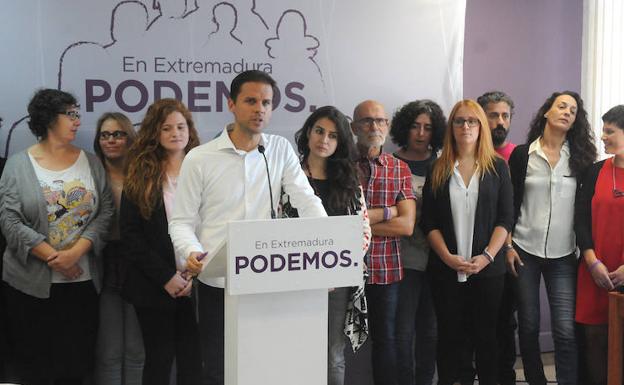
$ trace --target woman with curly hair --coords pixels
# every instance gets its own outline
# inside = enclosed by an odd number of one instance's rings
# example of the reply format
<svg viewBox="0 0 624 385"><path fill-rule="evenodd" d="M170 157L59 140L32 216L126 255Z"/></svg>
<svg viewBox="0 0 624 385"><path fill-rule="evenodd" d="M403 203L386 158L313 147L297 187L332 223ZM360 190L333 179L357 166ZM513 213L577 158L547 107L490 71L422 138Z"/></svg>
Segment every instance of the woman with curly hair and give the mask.
<svg viewBox="0 0 624 385"><path fill-rule="evenodd" d="M359 182L357 168L354 162L356 151L348 120L339 110L332 106L325 106L319 108L308 117L300 130L296 131L295 138L303 169L316 194L321 200L328 216L345 215L361 215L363 219L363 246L364 254L368 249L371 233L365 201ZM344 350L346 342L345 329L345 321L347 306L352 288L342 287L333 289L329 294L328 335L328 385L340 385L344 384L345 363ZM294 216L291 211L288 216Z"/></svg>
<svg viewBox="0 0 624 385"><path fill-rule="evenodd" d="M507 240L506 251L508 267L517 278L518 298L519 340L525 376L528 382L533 385L546 384L539 346L540 305L540 279L544 278L551 312L551 320L555 351L555 362L557 382L562 385L578 384L578 363L574 321L577 260L574 227L574 211L577 180L596 157L596 150L583 102L576 92L567 91L553 93L540 108L531 123L526 143L515 148L509 161L514 191L514 206L515 228Z"/></svg>
<svg viewBox="0 0 624 385"><path fill-rule="evenodd" d="M0 224L8 245L3 256L4 267L2 279L7 283L5 289L11 354L18 377L15 382L28 385L49 384L80 384L92 370L98 323L98 293L102 287L101 254L114 210L104 168L97 157L73 146L80 126L80 114L77 101L71 94L55 89L42 89L35 93L28 106L29 126L39 142L24 151L13 155L7 162L0 183Z"/></svg>
<svg viewBox="0 0 624 385"><path fill-rule="evenodd" d="M437 341L436 322L429 284L425 273L429 255L429 247L425 236L416 225L412 236L401 238L401 257L405 275L400 283L396 332L398 376L400 385L427 385L432 383L435 370L435 349ZM430 100L418 100L406 104L394 114L390 131L393 142L401 148L393 155L408 164L412 174L412 189L416 198L417 209L416 223L419 221L422 207L422 190L428 168L437 157L437 153L442 146L442 140L446 125L446 117L438 104Z"/></svg>
<svg viewBox="0 0 624 385"><path fill-rule="evenodd" d="M476 367L480 384L497 385L497 339L496 332L505 271L505 265L502 247L513 223L512 188L507 164L495 152L487 119L483 110L474 100L462 100L455 105L449 117L449 125L444 137L444 145L440 155L427 175L423 191L422 216L420 226L427 237L431 250L427 273L431 283L433 300L436 311L438 332L437 365L440 385L452 385L458 377L462 351L469 337L476 345Z"/></svg>
<svg viewBox="0 0 624 385"><path fill-rule="evenodd" d="M126 177L121 201L120 220L121 237L127 258L130 262L125 280L122 286L122 295L134 305L142 331L145 350L145 361L143 373L143 385L168 384L174 357L177 365L177 381L178 385L200 384L201 374L201 360L198 330L191 295L192 280L176 264L173 247L168 232L168 223L174 203L177 176L186 153L199 144L198 136L189 110L180 102L174 99L161 99L150 106L142 123L136 141L129 150Z"/></svg>

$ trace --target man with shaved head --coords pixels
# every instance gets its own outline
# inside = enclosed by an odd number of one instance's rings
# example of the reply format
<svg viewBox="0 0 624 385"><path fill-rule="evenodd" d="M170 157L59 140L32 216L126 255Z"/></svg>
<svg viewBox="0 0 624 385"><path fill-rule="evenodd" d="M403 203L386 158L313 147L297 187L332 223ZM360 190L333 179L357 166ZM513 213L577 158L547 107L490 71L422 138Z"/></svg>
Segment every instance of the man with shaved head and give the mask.
<svg viewBox="0 0 624 385"><path fill-rule="evenodd" d="M384 108L379 102L368 100L356 105L351 128L356 137L359 154L360 181L366 197L373 237L369 251L365 258L369 275L365 289L368 302L368 312L370 333L372 340L372 366L375 385L397 385L396 366L395 323L399 289L399 282L403 276L400 254L400 237L412 235L415 222L416 207L411 185L411 173L407 165L390 154L383 153L382 148L389 130L388 120Z"/></svg>

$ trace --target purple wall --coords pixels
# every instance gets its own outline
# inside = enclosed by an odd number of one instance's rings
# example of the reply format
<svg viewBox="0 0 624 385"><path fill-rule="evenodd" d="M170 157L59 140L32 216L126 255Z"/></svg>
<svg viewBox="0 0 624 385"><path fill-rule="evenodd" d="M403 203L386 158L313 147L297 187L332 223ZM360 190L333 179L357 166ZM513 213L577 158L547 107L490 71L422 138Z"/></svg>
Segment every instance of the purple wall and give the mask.
<svg viewBox="0 0 624 385"><path fill-rule="evenodd" d="M464 53L464 95L469 98L475 98L488 90L499 89L509 94L516 104L510 135L513 142L522 144L526 139L526 132L533 115L552 92L567 89L580 93L581 83L582 20L583 0L551 0L547 1L529 0L467 0Z"/></svg>
<svg viewBox="0 0 624 385"><path fill-rule="evenodd" d="M513 143L525 142L528 125L533 115L549 95L554 91L567 89L580 92L581 80L582 20L583 0L467 0L464 54L464 96L470 98L476 98L486 91L497 89L507 92L513 99L516 105L510 136ZM356 356L348 354L346 385L372 385L370 366L370 343L365 346ZM547 304L542 304L542 330L550 329ZM542 346L545 350L553 349L548 335L543 335Z"/></svg>

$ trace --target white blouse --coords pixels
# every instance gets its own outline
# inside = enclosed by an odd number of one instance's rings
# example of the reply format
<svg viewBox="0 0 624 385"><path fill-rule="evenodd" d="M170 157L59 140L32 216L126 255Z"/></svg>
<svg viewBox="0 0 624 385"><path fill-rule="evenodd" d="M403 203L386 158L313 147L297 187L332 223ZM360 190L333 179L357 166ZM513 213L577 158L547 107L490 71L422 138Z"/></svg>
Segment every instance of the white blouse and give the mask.
<svg viewBox="0 0 624 385"><path fill-rule="evenodd" d="M576 247L575 234L573 230L575 196L577 183L569 167L570 152L568 142L564 143L560 152L560 159L552 169L538 139L529 146L529 154L523 199L518 220L513 235L513 241L527 253L543 258L559 258L569 255L575 251Z"/></svg>
<svg viewBox="0 0 624 385"><path fill-rule="evenodd" d="M457 254L469 261L472 257L472 249L476 208L478 199L479 187L479 170L477 169L473 174L468 185L466 187L458 168L460 162L456 161L452 176L449 185L450 201L453 223L457 246ZM466 277L464 273L458 273L458 281L465 281Z"/></svg>

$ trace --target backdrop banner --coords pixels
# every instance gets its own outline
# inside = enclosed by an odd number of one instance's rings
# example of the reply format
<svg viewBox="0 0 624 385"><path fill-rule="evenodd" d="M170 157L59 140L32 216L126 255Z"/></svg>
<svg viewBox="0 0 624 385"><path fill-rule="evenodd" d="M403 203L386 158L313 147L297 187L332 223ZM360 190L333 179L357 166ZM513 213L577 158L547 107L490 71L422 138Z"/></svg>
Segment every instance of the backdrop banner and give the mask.
<svg viewBox="0 0 624 385"><path fill-rule="evenodd" d="M270 73L278 83L272 120L266 131L282 135L291 140L309 113L318 107L331 103L350 116L355 105L364 99L376 99L384 104L389 114L409 100L431 98L447 111L462 95L465 0L395 0L383 1L333 0L243 0L237 1L193 0L0 0L0 56L3 60L0 75L0 116L4 120L0 135L0 156L10 155L36 142L28 128L26 106L34 91L45 86L72 92L79 100L83 117L76 144L91 151L96 120L104 111L124 112L138 126L150 103L165 96L181 99L192 111L203 142L215 136L233 118L227 107L228 88L233 77L246 69L258 69Z"/></svg>

